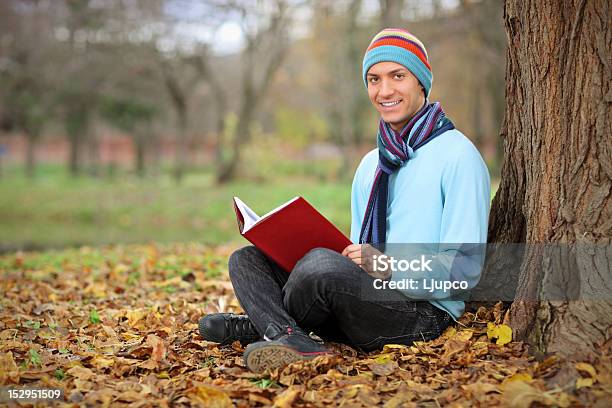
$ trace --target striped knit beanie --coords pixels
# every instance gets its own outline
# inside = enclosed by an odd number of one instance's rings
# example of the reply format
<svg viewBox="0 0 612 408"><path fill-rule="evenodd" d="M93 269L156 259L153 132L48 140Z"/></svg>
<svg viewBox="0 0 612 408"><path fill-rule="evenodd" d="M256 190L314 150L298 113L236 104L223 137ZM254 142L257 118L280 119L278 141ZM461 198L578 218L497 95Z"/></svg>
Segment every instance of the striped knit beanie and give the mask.
<svg viewBox="0 0 612 408"><path fill-rule="evenodd" d="M387 61L395 62L407 68L419 81L425 90L425 96L428 97L431 88L433 77L426 50L422 42L416 37L407 31L399 28L386 28L375 35L366 51L363 62L363 78L367 89L368 84L366 76L369 69L374 65L380 62Z"/></svg>

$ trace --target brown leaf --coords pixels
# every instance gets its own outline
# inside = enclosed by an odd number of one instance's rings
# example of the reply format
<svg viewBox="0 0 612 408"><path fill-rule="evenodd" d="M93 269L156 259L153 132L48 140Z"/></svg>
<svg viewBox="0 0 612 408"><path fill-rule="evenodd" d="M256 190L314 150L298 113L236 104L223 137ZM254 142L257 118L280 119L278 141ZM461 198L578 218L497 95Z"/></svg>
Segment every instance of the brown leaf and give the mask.
<svg viewBox="0 0 612 408"><path fill-rule="evenodd" d="M8 353L0 353L0 384L7 384L9 381L18 385L20 376L18 367L13 358L13 353L9 351Z"/></svg>
<svg viewBox="0 0 612 408"><path fill-rule="evenodd" d="M296 400L300 394L300 390L294 387L290 387L274 398L274 407L279 408L290 408Z"/></svg>
<svg viewBox="0 0 612 408"><path fill-rule="evenodd" d="M505 386L503 392L503 401L505 406L513 408L529 408L533 402L539 402L545 405L552 406L552 405L566 407L570 404L567 394L561 392L554 394L544 392L523 381L513 381Z"/></svg>
<svg viewBox="0 0 612 408"><path fill-rule="evenodd" d="M417 398L415 392L407 390L403 390L398 392L390 399L384 404L384 408L388 408L407 407L415 407L418 405L412 401Z"/></svg>
<svg viewBox="0 0 612 408"><path fill-rule="evenodd" d="M75 366L66 371L66 374L70 375L78 379L86 381L91 380L96 378L96 374L90 369L85 367L79 366Z"/></svg>
<svg viewBox="0 0 612 408"><path fill-rule="evenodd" d="M372 371L375 374L381 376L385 376L393 374L398 368L398 364L394 361L390 361L383 364L369 364L368 366Z"/></svg>
<svg viewBox="0 0 612 408"><path fill-rule="evenodd" d="M249 401L259 403L268 406L272 404L271 400L261 395L254 393L249 393L248 396Z"/></svg>
<svg viewBox="0 0 612 408"><path fill-rule="evenodd" d="M155 335L151 334L147 336L146 343L152 347L151 360L158 362L162 361L166 355L166 349L163 340L159 337Z"/></svg>
<svg viewBox="0 0 612 408"><path fill-rule="evenodd" d="M198 403L207 408L222 408L233 407L234 405L228 395L220 389L216 387L205 385L198 385L189 390L188 394L192 399L192 401Z"/></svg>

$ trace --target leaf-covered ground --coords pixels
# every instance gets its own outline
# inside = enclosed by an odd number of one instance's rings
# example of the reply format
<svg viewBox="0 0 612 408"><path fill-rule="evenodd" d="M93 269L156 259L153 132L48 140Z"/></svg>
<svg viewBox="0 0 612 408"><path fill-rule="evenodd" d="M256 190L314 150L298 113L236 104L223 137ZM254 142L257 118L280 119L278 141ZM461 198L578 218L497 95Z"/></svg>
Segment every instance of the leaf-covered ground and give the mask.
<svg viewBox="0 0 612 408"><path fill-rule="evenodd" d="M205 314L221 311L242 312L227 277L226 263L232 247L207 247L196 244L172 245L122 246L7 255L0 257L1 288L0 321L0 386L23 387L59 387L64 389L67 402L81 406L283 406L377 406L392 407L487 406L606 406L612 399L612 365L608 346L579 361L565 361L554 356L537 361L528 355L526 345L510 341L511 331L503 323L504 313L500 306L466 314L439 339L410 346L387 345L384 350L366 354L340 344L329 344L338 355L293 364L283 369L261 375L251 373L243 366L241 345L237 344L222 348L201 339L197 332L197 320Z"/></svg>

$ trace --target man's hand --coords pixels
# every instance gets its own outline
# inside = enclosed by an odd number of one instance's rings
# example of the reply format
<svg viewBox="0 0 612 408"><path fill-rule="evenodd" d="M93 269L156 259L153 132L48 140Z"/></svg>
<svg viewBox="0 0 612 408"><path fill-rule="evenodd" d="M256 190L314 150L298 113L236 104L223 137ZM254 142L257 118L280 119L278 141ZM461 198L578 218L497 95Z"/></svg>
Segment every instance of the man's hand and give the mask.
<svg viewBox="0 0 612 408"><path fill-rule="evenodd" d="M388 279L391 275L391 270L383 271L373 271L373 255L382 255L382 253L375 248L368 244L351 244L342 251L342 255L347 257L359 266L371 276L376 279Z"/></svg>

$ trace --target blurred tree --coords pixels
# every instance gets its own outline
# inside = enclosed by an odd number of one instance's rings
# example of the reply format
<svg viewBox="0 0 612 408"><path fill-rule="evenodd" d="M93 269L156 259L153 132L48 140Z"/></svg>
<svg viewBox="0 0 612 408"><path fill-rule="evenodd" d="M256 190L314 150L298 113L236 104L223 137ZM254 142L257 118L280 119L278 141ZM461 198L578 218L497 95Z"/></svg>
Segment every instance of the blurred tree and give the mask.
<svg viewBox="0 0 612 408"><path fill-rule="evenodd" d="M507 0L503 13L509 42L506 55L506 111L502 132L505 154L500 187L493 201L489 225L488 242L507 243L523 242L530 244L521 263L518 292L510 311L510 322L517 339L526 339L541 353L555 352L566 355L589 350L595 345L610 340L611 315L610 244L612 236L612 107L612 32L609 1L603 0L569 2L565 1L550 2ZM567 256L548 259L540 243L555 243L566 249ZM578 288L578 293L571 293L568 288ZM552 290L556 298L545 297ZM506 273L501 262L501 268L497 273Z"/></svg>
<svg viewBox="0 0 612 408"><path fill-rule="evenodd" d="M2 108L2 128L22 132L26 139L26 175L32 178L35 174L35 148L44 126L50 119L50 101L46 92L48 85L48 73L43 62L50 57L52 33L51 15L50 5L35 0L8 1L0 3L0 95Z"/></svg>
<svg viewBox="0 0 612 408"><path fill-rule="evenodd" d="M202 71L198 69L190 69L194 59L201 59L202 57L174 55L171 59L160 55L159 65L168 96L175 111L177 120L177 126L175 150L175 163L173 173L174 177L177 182L181 181L184 174L187 158L188 147L187 142L187 136L189 121L189 107L198 83L202 78ZM198 66L202 65L199 61Z"/></svg>
<svg viewBox="0 0 612 408"><path fill-rule="evenodd" d="M323 71L320 84L325 110L329 118L330 128L343 152L343 164L339 174L350 176L350 168L356 157L356 146L363 138L369 103L359 69L368 35L357 22L362 9L363 0L351 0L343 4L339 4L323 0L314 2L313 21L313 41L316 52L315 56L320 62Z"/></svg>
<svg viewBox="0 0 612 408"><path fill-rule="evenodd" d="M402 17L402 13L404 6L404 0L379 0L380 13L380 17L382 28L389 27L401 27L403 22Z"/></svg>
<svg viewBox="0 0 612 408"><path fill-rule="evenodd" d="M103 117L109 122L118 128L129 133L133 139L136 153L135 158L135 171L140 177L144 176L145 168L145 159L147 135L151 133L151 123L156 112L156 108L150 103L135 98L125 99L118 99L110 97L104 97L100 105Z"/></svg>
<svg viewBox="0 0 612 408"><path fill-rule="evenodd" d="M241 54L241 92L238 113L238 122L229 146L217 145L218 152L216 157L220 159L217 163L217 182L222 183L230 181L235 177L236 170L241 158L242 147L250 140L250 127L276 73L281 65L286 54L289 44L288 30L291 19L291 10L298 5L289 6L285 0L264 1L256 3L246 0L227 2L213 2L218 10L233 13L239 20L246 44ZM210 76L213 70L208 70L208 80L218 82L223 80L218 76ZM228 154L223 154L226 149Z"/></svg>
<svg viewBox="0 0 612 408"><path fill-rule="evenodd" d="M100 60L105 56L96 49L97 44L92 41L97 30L101 29L105 20L104 13L105 9L101 7L93 7L92 0L66 0L66 6L65 29L68 34L63 56L65 60L60 62L63 72L61 80L57 82L58 90L57 95L63 117L70 148L68 160L68 170L72 176L80 175L82 168L82 159L83 147L88 143L94 143L93 150L97 152L97 144L92 131L92 123L100 95L99 89L109 80L104 71L106 67ZM93 163L93 173L96 174L97 163Z"/></svg>

